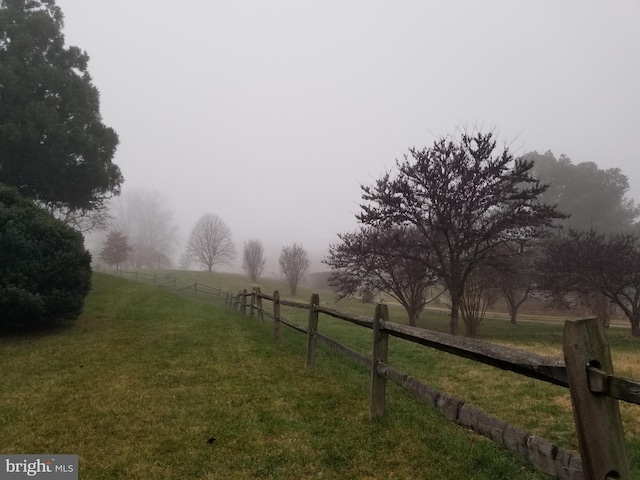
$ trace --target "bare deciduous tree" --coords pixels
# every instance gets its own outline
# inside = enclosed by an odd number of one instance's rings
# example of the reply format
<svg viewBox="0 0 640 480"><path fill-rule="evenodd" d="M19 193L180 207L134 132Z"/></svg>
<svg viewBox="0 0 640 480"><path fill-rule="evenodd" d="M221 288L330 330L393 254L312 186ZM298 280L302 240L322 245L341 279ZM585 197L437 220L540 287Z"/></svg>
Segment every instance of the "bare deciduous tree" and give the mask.
<svg viewBox="0 0 640 480"><path fill-rule="evenodd" d="M113 201L111 212L114 218L113 225L127 237L133 250L129 258L130 263L136 268L147 267L170 267L173 263L172 258L178 245L178 228L174 221L174 212L168 205L168 200L164 195L155 190L136 189L125 193Z"/></svg>
<svg viewBox="0 0 640 480"><path fill-rule="evenodd" d="M232 240L231 232L229 228L221 218L214 214L204 214L196 223L190 234L183 257L183 261L188 264L195 263L205 267L210 273L215 265L230 265L235 257L235 246Z"/></svg>
<svg viewBox="0 0 640 480"><path fill-rule="evenodd" d="M539 251L539 245L533 244L527 250L520 242L508 242L499 247L500 254L493 266L493 281L500 291L506 302L509 311L511 324L516 325L518 310L529 297L534 285L536 256Z"/></svg>
<svg viewBox="0 0 640 480"><path fill-rule="evenodd" d="M290 289L291 295L295 296L300 282L303 280L310 266L310 261L307 253L301 244L295 243L291 246L285 246L282 250L279 259L279 263L281 275L287 283Z"/></svg>
<svg viewBox="0 0 640 480"><path fill-rule="evenodd" d="M263 271L265 265L264 250L262 243L256 239L252 239L244 243L243 256L243 263L242 267L249 276L252 282L257 282Z"/></svg>
<svg viewBox="0 0 640 480"><path fill-rule="evenodd" d="M363 186L362 212L357 217L363 224L375 227L386 224L414 225L422 236L422 243L433 250L435 262L429 266L447 288L451 299L450 332L456 335L458 328L458 316L467 279L474 269L496 254L496 246L516 238L522 241L541 235L554 219L561 216L554 207L538 203L538 197L547 189L531 175L533 162L516 158L506 149L498 151L492 134L468 134L463 132L456 138L444 138L435 142L431 148L411 149L404 162L397 162L397 175L388 172L372 186Z"/></svg>
<svg viewBox="0 0 640 480"><path fill-rule="evenodd" d="M436 275L425 265L429 263L420 257L430 254L430 250L420 245L421 235L412 227L391 226L383 229L363 228L355 233L339 235L340 243L329 246L329 255L322 261L332 267L333 271L329 280L330 285L336 287L340 297L360 294L364 301L367 294L371 296L376 292L384 292L392 297L405 307L411 327L416 325L420 314L427 303L435 298L429 295L429 289L436 284Z"/></svg>
<svg viewBox="0 0 640 480"><path fill-rule="evenodd" d="M495 275L490 268L484 267L477 267L471 271L466 281L464 291L461 300L461 312L467 335L471 337L477 336L480 325L485 316L488 309L497 299L499 295L499 289L492 283L491 279Z"/></svg>
<svg viewBox="0 0 640 480"><path fill-rule="evenodd" d="M565 297L569 294L580 295L598 293L605 297L622 310L631 323L631 332L634 337L640 337L640 237L633 234L601 234L594 231L580 231L570 230L550 239L540 264L544 286L553 293Z"/></svg>

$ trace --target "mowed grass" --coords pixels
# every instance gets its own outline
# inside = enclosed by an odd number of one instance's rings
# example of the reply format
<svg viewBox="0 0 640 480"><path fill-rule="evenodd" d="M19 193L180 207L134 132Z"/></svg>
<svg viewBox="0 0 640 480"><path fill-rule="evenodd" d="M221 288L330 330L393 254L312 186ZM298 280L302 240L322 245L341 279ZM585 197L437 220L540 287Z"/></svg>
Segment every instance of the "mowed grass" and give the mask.
<svg viewBox="0 0 640 480"><path fill-rule="evenodd" d="M38 335L0 338L3 362L0 390L0 451L7 453L79 453L81 461L81 478L428 478L541 478L516 458L476 435L453 425L394 386L388 386L388 417L378 423L368 420L368 371L321 346L316 369L304 370L304 336L284 328L281 342L273 340L270 321L260 328L255 321L198 300L180 297L166 291L97 274L84 316L71 327ZM390 363L519 427L541 435L566 448L576 450L568 391L392 339ZM484 338L556 356L562 336L562 325L524 323L515 327L489 318L482 331ZM370 351L370 331L321 315L320 330L365 353ZM637 377L638 343L631 340L627 330L613 330L609 333L617 369L619 364L630 366L624 375ZM622 405L634 477L640 477L639 407ZM420 319L426 327L447 330L446 314L432 310ZM374 306L340 301L339 308L365 314ZM307 312L287 309L284 313L304 324ZM241 277L232 277L234 291L243 286ZM205 275L224 284L226 275ZM323 303L335 305L330 295L322 295ZM391 313L402 321L402 312L394 309ZM297 299L302 302L309 292L303 290ZM275 281L272 289L285 290Z"/></svg>
<svg viewBox="0 0 640 480"><path fill-rule="evenodd" d="M445 392L456 396L522 429L543 437L566 449L578 451L569 390L503 371L392 338L389 363ZM489 314L481 325L480 340L507 345L555 358L562 358L562 338L565 318L579 318L583 312L567 312L566 316L559 315L523 315L518 325L511 325L504 314ZM606 330L617 375L640 379L640 343L630 335L629 325L623 320ZM363 329L325 315L320 315L319 331L365 354L370 354L371 342L370 332ZM634 478L640 478L640 406L620 402L622 416ZM197 281L235 292L254 286L243 275L192 272L163 272L168 277L179 278L182 284ZM372 317L374 306L350 299L337 301L332 292L320 291L321 303L327 306ZM449 332L448 312L440 305L422 313L418 326L444 332ZM260 286L263 292L280 291L285 298L306 302L314 290L302 287L295 298L288 295L287 287L277 280L263 279ZM283 306L282 315L306 326L307 311ZM400 305L389 304L392 321L406 323L406 313ZM264 301L264 308L269 310L272 302ZM459 329L464 332L462 321Z"/></svg>
<svg viewBox="0 0 640 480"><path fill-rule="evenodd" d="M79 454L81 479L420 479L542 479L518 459L472 433L450 423L397 388L388 387L388 415L381 422L368 419L368 371L322 347L315 370L304 369L304 336L287 329L279 343L273 339L269 322L260 328L254 320L197 300L180 297L157 288L97 273L83 316L72 325L33 335L17 335L1 337L2 373L0 380L0 452L7 453Z"/></svg>

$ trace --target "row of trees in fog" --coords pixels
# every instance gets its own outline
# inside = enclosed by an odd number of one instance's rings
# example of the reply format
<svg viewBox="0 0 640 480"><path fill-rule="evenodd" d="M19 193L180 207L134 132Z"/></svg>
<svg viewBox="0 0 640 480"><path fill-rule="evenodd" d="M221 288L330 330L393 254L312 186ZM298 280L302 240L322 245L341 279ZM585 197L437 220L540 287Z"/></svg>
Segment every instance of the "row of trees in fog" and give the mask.
<svg viewBox="0 0 640 480"><path fill-rule="evenodd" d="M593 163L574 164L566 157L555 158L549 151L542 156L535 151L517 159L507 148L498 149L493 134L460 132L459 136L439 139L429 148L414 149L372 185L363 186L358 231L341 234L324 261L333 269L329 282L344 296L382 292L394 298L406 308L410 323L414 325L426 304L445 291L450 303L450 332L458 333L460 315L468 335L475 335L487 309L500 295L505 299L515 323L517 310L532 292L553 302L565 304L582 300L604 319L611 305L617 306L630 319L633 335L640 336L640 244L636 220L640 212L633 200L627 199L628 179L617 169L601 170Z"/></svg>
<svg viewBox="0 0 640 480"><path fill-rule="evenodd" d="M124 195L114 203L111 228L104 241L99 256L100 261L118 268L127 265L134 268L164 268L172 266L172 257L178 245L177 228L173 221L173 214L164 197L156 191L138 190ZM231 266L236 257L236 249L229 226L218 215L207 213L199 218L190 232L178 265L183 269L200 268L212 273L217 268ZM310 262L307 252L301 244L295 244L283 247L278 260L280 274L289 286L292 295L296 295L298 287L308 272ZM244 243L242 254L242 267L253 282L258 282L263 273L266 262L263 244L257 239L251 239Z"/></svg>

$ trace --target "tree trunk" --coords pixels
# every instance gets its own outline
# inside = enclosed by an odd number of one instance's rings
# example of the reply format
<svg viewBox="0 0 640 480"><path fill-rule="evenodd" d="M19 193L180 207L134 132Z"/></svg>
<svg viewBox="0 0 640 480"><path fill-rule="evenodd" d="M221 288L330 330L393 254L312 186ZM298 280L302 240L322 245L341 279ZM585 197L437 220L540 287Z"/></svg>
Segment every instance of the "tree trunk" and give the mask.
<svg viewBox="0 0 640 480"><path fill-rule="evenodd" d="M635 337L640 337L640 312L636 313L633 313L630 318L631 324L631 328L632 336Z"/></svg>
<svg viewBox="0 0 640 480"><path fill-rule="evenodd" d="M458 331L459 320L460 300L460 296L456 293L451 293L450 291L451 297L451 303L450 326L450 334L457 335Z"/></svg>
<svg viewBox="0 0 640 480"><path fill-rule="evenodd" d="M417 319L418 315L417 315L413 312L408 312L409 325L413 327L415 327L417 324Z"/></svg>
<svg viewBox="0 0 640 480"><path fill-rule="evenodd" d="M514 325L517 323L517 313L519 308L528 298L530 291L530 286L527 286L521 298L517 297L519 290L514 290L507 288L503 288L503 293L508 306L509 311L510 315L510 323Z"/></svg>
<svg viewBox="0 0 640 480"><path fill-rule="evenodd" d="M510 322L512 325L516 325L517 321L517 307L514 307L510 305L509 307L510 315Z"/></svg>

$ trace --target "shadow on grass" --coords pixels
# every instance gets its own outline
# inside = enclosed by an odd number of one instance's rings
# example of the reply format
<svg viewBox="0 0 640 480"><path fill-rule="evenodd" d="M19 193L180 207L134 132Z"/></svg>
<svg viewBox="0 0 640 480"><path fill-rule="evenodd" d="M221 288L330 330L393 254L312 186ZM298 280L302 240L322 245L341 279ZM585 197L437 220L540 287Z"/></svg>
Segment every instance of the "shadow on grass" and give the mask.
<svg viewBox="0 0 640 480"><path fill-rule="evenodd" d="M36 339L42 337L61 333L75 326L76 318L58 318L26 324L13 322L4 320L0 323L0 338L5 339L15 339L27 337Z"/></svg>

